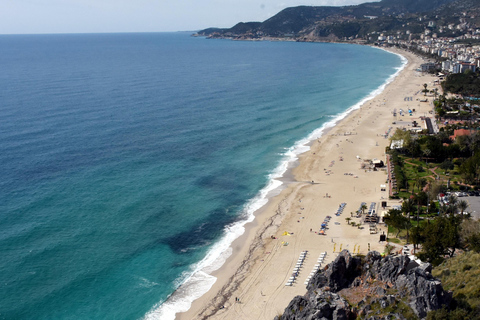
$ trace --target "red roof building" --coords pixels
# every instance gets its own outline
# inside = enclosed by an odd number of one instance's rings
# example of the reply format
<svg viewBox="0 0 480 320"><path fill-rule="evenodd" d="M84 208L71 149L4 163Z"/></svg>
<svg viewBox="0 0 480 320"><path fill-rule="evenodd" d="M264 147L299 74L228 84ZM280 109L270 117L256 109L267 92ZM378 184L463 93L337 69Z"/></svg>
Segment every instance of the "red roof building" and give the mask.
<svg viewBox="0 0 480 320"><path fill-rule="evenodd" d="M454 134L451 136L450 137L454 142L458 136L463 136L467 135L467 136L471 135L471 130L469 129L456 129L455 131L454 129Z"/></svg>

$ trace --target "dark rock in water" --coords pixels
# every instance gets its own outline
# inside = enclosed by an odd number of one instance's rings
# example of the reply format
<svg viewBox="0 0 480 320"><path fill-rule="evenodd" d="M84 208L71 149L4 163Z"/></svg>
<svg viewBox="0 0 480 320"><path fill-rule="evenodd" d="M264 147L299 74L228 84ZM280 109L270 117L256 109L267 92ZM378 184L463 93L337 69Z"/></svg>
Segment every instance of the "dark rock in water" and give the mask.
<svg viewBox="0 0 480 320"><path fill-rule="evenodd" d="M377 252L371 252L365 257L352 257L348 251L344 249L332 263L312 277L307 287L308 291L304 296L297 296L290 302L282 316L276 316L276 320L322 319L351 320L360 316L365 319L375 320L425 318L428 311L440 309L444 305L448 305L451 299L451 295L443 290L440 282L431 276L431 264L420 264L414 263L406 256L391 256L383 257Z"/></svg>

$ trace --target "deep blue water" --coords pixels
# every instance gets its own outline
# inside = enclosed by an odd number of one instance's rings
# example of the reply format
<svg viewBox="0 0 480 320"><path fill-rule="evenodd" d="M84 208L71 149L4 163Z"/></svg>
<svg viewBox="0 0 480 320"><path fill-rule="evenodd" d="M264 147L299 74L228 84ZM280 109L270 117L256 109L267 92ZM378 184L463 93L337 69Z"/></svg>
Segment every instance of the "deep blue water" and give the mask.
<svg viewBox="0 0 480 320"><path fill-rule="evenodd" d="M0 36L0 251L0 319L139 319L160 306L208 252L222 251L216 245L226 231L225 227L249 216L259 205L265 189L282 162L292 160L286 155L296 143L369 95L401 66L401 58L374 48L353 45L281 42L242 42L194 38L184 33L151 34L21 35Z"/></svg>

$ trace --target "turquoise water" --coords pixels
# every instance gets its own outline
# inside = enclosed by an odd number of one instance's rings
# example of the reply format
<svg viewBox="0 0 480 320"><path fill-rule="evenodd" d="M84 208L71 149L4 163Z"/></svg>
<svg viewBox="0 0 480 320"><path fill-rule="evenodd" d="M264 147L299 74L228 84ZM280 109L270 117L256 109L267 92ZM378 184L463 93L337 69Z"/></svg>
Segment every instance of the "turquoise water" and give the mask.
<svg viewBox="0 0 480 320"><path fill-rule="evenodd" d="M151 34L21 35L0 36L0 162L0 253L0 319L107 319L172 318L175 312L186 307L193 296L206 290L213 280L207 270L220 266L231 241L242 232L242 221L251 220L253 211L265 202L266 193L281 184L276 179L304 148L309 136L322 134L320 129L375 92L402 64L400 57L374 48L353 45L279 42L242 42L196 38L183 33ZM170 295L186 280L187 284L165 303Z"/></svg>

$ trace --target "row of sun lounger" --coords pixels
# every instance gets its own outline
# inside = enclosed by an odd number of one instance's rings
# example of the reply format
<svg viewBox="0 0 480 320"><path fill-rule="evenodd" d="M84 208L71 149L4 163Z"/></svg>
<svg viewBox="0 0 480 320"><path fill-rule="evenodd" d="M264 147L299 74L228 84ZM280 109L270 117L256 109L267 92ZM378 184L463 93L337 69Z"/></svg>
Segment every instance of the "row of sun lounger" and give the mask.
<svg viewBox="0 0 480 320"><path fill-rule="evenodd" d="M331 216L326 216L326 217L323 222L322 221L321 227L318 234L321 235L325 235L326 233L325 234L328 224L329 220L330 222Z"/></svg>
<svg viewBox="0 0 480 320"><path fill-rule="evenodd" d="M292 286L295 280L299 273L300 269L302 266L308 251L306 250L301 252L297 261L296 265L293 269L293 271L292 275L289 279L285 284L285 286Z"/></svg>
<svg viewBox="0 0 480 320"><path fill-rule="evenodd" d="M326 217L323 222L322 222L320 231L324 230L323 231L327 228L328 224L329 220L330 222L331 216L326 216Z"/></svg>
<svg viewBox="0 0 480 320"><path fill-rule="evenodd" d="M310 280L313 276L318 271L326 256L327 252L322 252L319 257L316 264L315 264L313 269L312 270L312 271L306 279L304 284L306 285L308 284Z"/></svg>
<svg viewBox="0 0 480 320"><path fill-rule="evenodd" d="M336 215L338 216L343 213L343 211L346 205L346 203L341 203L338 209L337 210Z"/></svg>

